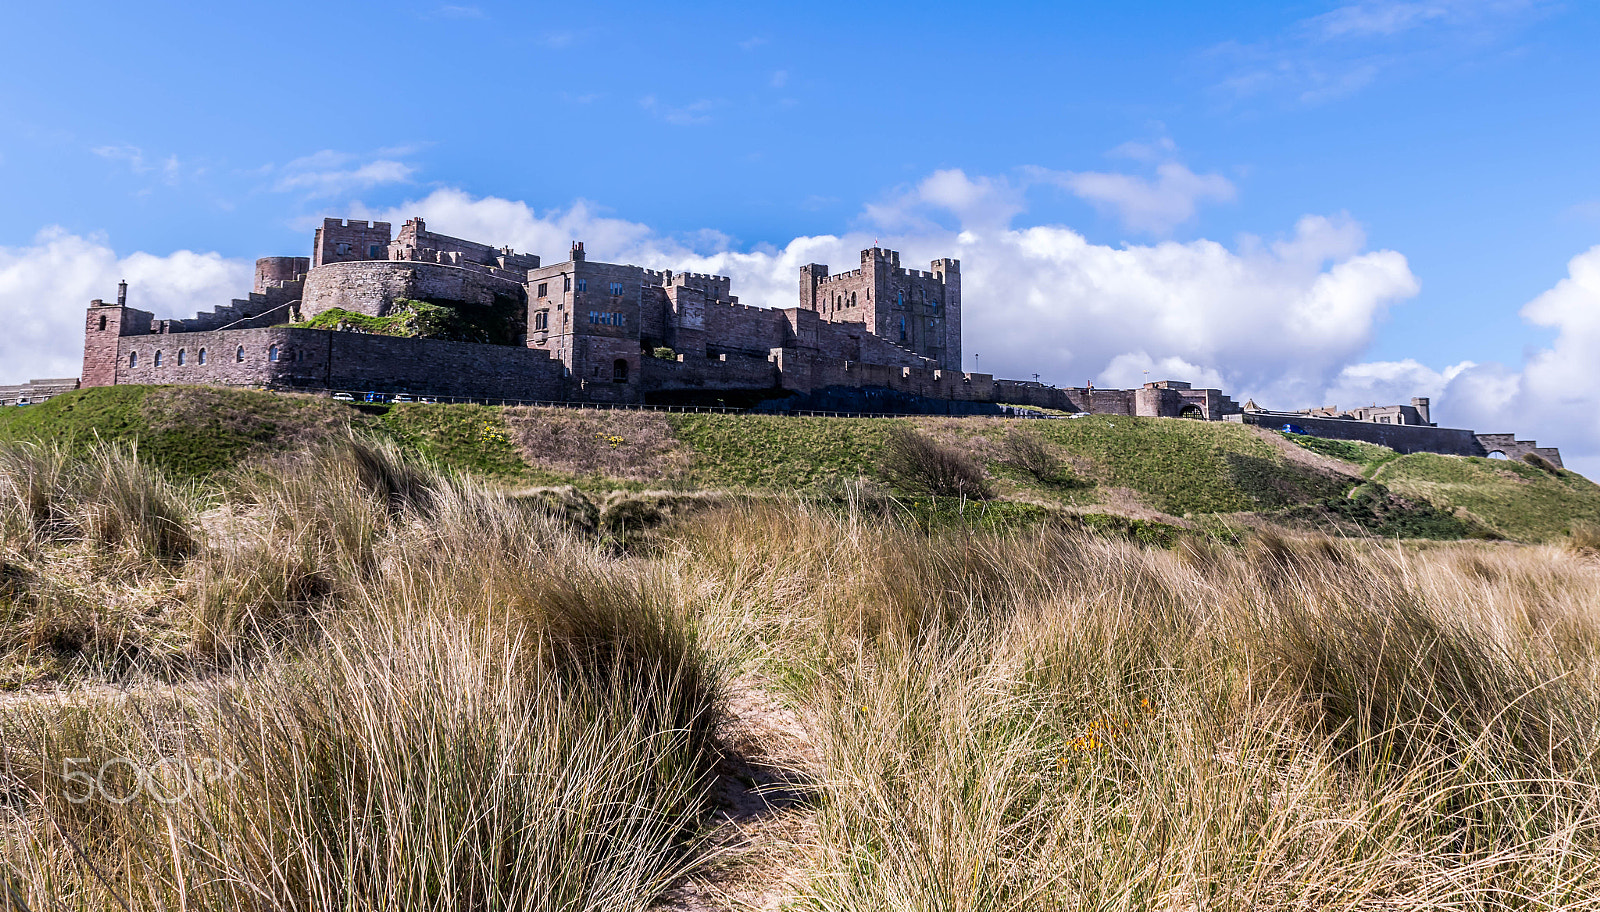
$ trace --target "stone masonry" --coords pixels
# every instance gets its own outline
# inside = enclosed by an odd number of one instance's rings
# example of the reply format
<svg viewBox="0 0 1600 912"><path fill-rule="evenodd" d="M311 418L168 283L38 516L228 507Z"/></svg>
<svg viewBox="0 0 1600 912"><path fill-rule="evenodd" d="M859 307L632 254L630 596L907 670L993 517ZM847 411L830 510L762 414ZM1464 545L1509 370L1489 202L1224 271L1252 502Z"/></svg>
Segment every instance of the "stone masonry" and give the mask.
<svg viewBox="0 0 1600 912"><path fill-rule="evenodd" d="M1314 424L1329 436L1393 439L1398 448L1516 457L1533 452L1559 465L1559 452L1507 435L1480 435L1432 426L1426 398L1402 406L1273 413L1179 381L1158 381L1133 390L1062 388L962 371L960 261L936 258L927 271L902 268L898 252L877 247L861 251L858 268L835 274L823 263L801 266L796 306L769 308L741 304L727 277L591 261L577 241L562 262L546 264L539 256L436 233L414 217L395 234L390 223L328 219L315 232L310 257L277 256L258 259L249 295L188 319L161 319L129 305L124 282L114 304L91 301L86 314L82 384L198 383L496 399L641 403L741 392L777 403L835 395L829 391L876 391L895 401L1033 406L1075 413ZM309 328L295 325L333 308L383 317L399 298L462 308L494 306L517 321L516 345L482 345ZM32 386L0 387L0 402L53 394L79 381L34 381Z"/></svg>

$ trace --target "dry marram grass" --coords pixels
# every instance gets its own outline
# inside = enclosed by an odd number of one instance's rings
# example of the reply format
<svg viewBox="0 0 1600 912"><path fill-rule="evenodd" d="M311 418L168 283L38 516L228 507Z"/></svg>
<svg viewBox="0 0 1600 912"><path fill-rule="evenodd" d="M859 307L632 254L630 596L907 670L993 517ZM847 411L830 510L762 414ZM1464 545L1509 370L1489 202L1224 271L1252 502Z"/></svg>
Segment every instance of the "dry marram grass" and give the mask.
<svg viewBox="0 0 1600 912"><path fill-rule="evenodd" d="M1387 545L1259 532L1243 547L1192 536L1171 552L1060 530L932 532L852 504L732 500L671 519L640 552L616 553L533 498L505 496L354 439L308 462L230 481L200 524L201 493L171 486L127 454L105 453L86 468L46 451L9 451L0 462L6 640L19 667L54 646L31 634L102 559L136 611L80 605L115 643L78 643L61 692L0 700L0 836L14 901L33 909L647 909L681 874L704 864L719 764L725 683L736 675L741 717L759 716L761 699L794 710L794 786L810 800L766 811L804 822L750 828L788 846L747 856L783 860L783 872L740 868L737 895L813 909L1588 908L1600 907L1600 567L1584 546ZM113 759L87 802L72 758ZM139 687L149 653L161 653L170 688ZM126 693L72 685L110 677L134 684Z"/></svg>

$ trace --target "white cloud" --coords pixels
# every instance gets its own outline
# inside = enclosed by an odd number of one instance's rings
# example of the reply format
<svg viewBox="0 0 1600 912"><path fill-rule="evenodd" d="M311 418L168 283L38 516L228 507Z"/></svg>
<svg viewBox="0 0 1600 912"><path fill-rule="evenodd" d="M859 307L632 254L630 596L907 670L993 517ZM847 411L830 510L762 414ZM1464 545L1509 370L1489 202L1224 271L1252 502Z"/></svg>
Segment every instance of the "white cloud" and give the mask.
<svg viewBox="0 0 1600 912"><path fill-rule="evenodd" d="M1197 174L1181 163L1168 161L1157 165L1154 179L1119 173L1097 172L1036 172L1042 178L1057 184L1092 204L1101 211L1115 216L1128 228L1163 235L1194 217L1199 204L1207 201L1230 202L1235 196L1234 184L1218 174ZM1139 154L1150 155L1152 150L1138 149Z"/></svg>
<svg viewBox="0 0 1600 912"><path fill-rule="evenodd" d="M254 265L208 253L179 251L163 257L139 252L121 258L102 238L73 235L57 227L42 230L27 247L0 247L0 312L8 315L9 329L0 339L0 363L5 383L35 378L77 376L81 369L85 310L91 298L114 299L119 278L130 282L129 304L162 317L188 317L248 292Z"/></svg>
<svg viewBox="0 0 1600 912"><path fill-rule="evenodd" d="M298 192L314 198L336 196L385 184L406 183L418 169L381 152L377 158L362 162L358 156L333 150L323 150L311 155L296 159L279 168L268 167L267 171L278 174L273 189L279 192ZM390 155L399 155L408 150L387 150Z"/></svg>
<svg viewBox="0 0 1600 912"><path fill-rule="evenodd" d="M962 259L965 351L981 353L983 371L1017 378L1040 372L1047 382L1078 384L1092 377L1101 387L1137 382L1146 368L1174 379L1214 384L1232 392L1289 404L1314 403L1344 367L1359 358L1387 307L1414 295L1419 287L1402 254L1366 250L1362 228L1346 217L1304 217L1287 237L1271 241L1245 237L1234 249L1206 240L1117 247L1096 245L1064 225L1010 226L1023 201L1007 180L944 170L894 201L868 210L886 232L796 238L781 247L739 251L723 235L666 237L641 224L600 216L588 202L541 214L520 202L442 190L387 211L355 213L398 223L413 215L426 216L431 229L561 259L571 238L584 240L591 259L731 275L741 301L758 306L794 306L798 267L816 261L839 271L856 266L859 250L876 242L902 251L902 261L911 269L943 255Z"/></svg>
<svg viewBox="0 0 1600 912"><path fill-rule="evenodd" d="M913 188L883 202L866 205L865 214L870 221L887 230L934 230L941 216L954 216L961 224L971 226L1005 226L1026 209L1023 186L1018 186L1003 177L970 177L958 169L936 171Z"/></svg>
<svg viewBox="0 0 1600 912"><path fill-rule="evenodd" d="M716 231L667 236L643 224L609 216L587 201L540 213L521 202L445 189L381 212L355 207L352 215L398 223L420 214L438 231L562 260L571 240L583 240L590 259L733 276L735 293L752 306L794 306L798 267L815 261L841 271L856 266L859 250L876 242L898 250L910 269L942 255L962 259L965 366L979 353L984 372L1067 385L1131 386L1150 379L1185 380L1277 408L1404 402L1417 395L1433 398L1435 419L1447 425L1536 436L1546 445L1560 445L1571 466L1600 476L1600 390L1591 376L1600 359L1600 246L1572 259L1568 277L1522 308L1526 320L1557 331L1556 340L1517 369L1465 361L1438 370L1415 361L1360 361L1387 309L1417 294L1418 282L1400 252L1367 249L1364 231L1347 216L1305 216L1279 239L1243 237L1230 247L1210 240L1116 246L1096 244L1064 225L1012 226L1023 205L1018 188L1004 178L937 172L875 213L885 230L795 238L782 246L742 250ZM184 316L227 300L249 287L250 264L184 251L161 257L140 253L120 258L102 241L50 229L25 248L0 249L0 310L20 316L0 346L11 379L77 373L84 306L90 297L110 297L120 276L133 283L132 304L165 316Z"/></svg>
<svg viewBox="0 0 1600 912"><path fill-rule="evenodd" d="M788 84L789 75L786 70L779 70L774 71L769 81L770 86L774 88L783 88Z"/></svg>
<svg viewBox="0 0 1600 912"><path fill-rule="evenodd" d="M1499 364L1470 365L1449 378L1435 413L1440 422L1492 432L1515 432L1521 437L1537 437L1543 445L1559 445L1569 466L1600 479L1600 386L1595 383L1596 366L1600 364L1600 245L1596 246L1570 260L1568 276L1521 308L1521 315L1534 325L1556 329L1557 334L1550 346L1532 353L1518 371Z"/></svg>

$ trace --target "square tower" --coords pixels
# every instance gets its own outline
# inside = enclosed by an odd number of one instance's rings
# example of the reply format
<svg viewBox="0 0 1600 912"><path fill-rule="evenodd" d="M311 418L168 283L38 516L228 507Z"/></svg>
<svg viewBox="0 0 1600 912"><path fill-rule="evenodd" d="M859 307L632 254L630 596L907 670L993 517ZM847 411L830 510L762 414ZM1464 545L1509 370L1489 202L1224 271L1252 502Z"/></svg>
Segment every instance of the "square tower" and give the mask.
<svg viewBox="0 0 1600 912"><path fill-rule="evenodd" d="M960 260L945 258L932 261L930 271L901 268L898 251L874 247L861 251L859 268L832 276L827 265L811 264L801 267L800 307L814 311L829 322L861 324L864 330L904 349L934 360L945 370L961 371Z"/></svg>

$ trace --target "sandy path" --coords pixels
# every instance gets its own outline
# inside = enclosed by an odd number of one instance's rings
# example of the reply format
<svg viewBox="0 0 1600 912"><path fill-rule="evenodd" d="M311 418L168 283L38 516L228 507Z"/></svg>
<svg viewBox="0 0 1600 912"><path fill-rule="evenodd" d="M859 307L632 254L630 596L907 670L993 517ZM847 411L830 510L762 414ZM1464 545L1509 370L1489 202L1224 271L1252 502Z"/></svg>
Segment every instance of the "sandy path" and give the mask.
<svg viewBox="0 0 1600 912"><path fill-rule="evenodd" d="M671 889L655 907L662 912L718 912L725 910L780 910L803 884L804 863L815 842L815 821L809 798L818 765L816 752L797 713L783 706L756 676L743 676L729 683L729 716L722 733L731 755L719 765L712 833L712 860Z"/></svg>

